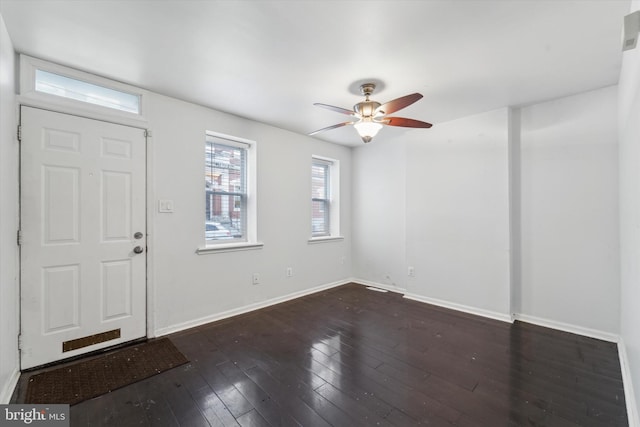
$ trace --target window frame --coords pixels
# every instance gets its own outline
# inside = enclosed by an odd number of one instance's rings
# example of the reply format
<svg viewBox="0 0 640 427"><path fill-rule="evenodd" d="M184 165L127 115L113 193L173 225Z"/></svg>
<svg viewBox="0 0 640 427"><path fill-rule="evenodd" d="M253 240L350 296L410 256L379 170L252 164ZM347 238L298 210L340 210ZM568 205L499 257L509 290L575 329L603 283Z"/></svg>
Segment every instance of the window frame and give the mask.
<svg viewBox="0 0 640 427"><path fill-rule="evenodd" d="M314 157L312 161L312 227L311 234L312 238L326 237L331 235L331 172L332 163L328 161L319 159ZM324 171L323 175L324 185L324 193L320 197L313 193L313 169L319 167ZM322 231L318 232L314 232L314 222L315 218L314 213L314 205L319 202L322 206L324 214Z"/></svg>
<svg viewBox="0 0 640 427"><path fill-rule="evenodd" d="M200 228L204 245L198 248L196 253L201 254L236 251L262 248L263 244L257 240L257 222L256 177L256 142L251 140L216 132L205 131L205 155L203 159L206 168L207 144L211 142L230 147L240 148L244 150L244 171L245 187L243 204L245 209L244 218L244 235L242 239L233 239L207 240L204 228ZM202 225L206 224L206 204L201 211L203 219ZM234 192L222 192L219 194L228 195L237 194ZM206 203L206 197L203 202Z"/></svg>
<svg viewBox="0 0 640 427"><path fill-rule="evenodd" d="M310 180L311 205L310 220L310 225L311 229L309 243L313 243L338 240L344 239L340 234L340 164L339 160L322 156L312 155L310 173L313 174L313 166L320 165L327 168L326 173L325 198L319 197L314 197L313 190L312 177ZM313 228L313 203L321 200L325 205L325 218L328 223L326 231L322 233L314 233Z"/></svg>

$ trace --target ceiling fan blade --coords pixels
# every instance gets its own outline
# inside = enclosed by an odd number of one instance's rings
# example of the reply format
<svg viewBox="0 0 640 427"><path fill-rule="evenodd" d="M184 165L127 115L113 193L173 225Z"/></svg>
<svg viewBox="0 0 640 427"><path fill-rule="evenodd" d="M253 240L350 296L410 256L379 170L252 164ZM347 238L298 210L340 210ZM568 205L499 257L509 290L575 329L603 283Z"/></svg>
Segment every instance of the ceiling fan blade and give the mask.
<svg viewBox="0 0 640 427"><path fill-rule="evenodd" d="M309 136L311 136L321 132L345 126L353 124L357 122L345 122L341 123L330 126L308 133Z"/></svg>
<svg viewBox="0 0 640 427"><path fill-rule="evenodd" d="M417 120L399 117L386 117L380 122L390 126L406 127L417 128L428 128L432 127L432 124L425 122Z"/></svg>
<svg viewBox="0 0 640 427"><path fill-rule="evenodd" d="M354 111L339 107L321 103L314 103L313 105L328 109L339 113L345 114L347 115L356 116L355 112Z"/></svg>
<svg viewBox="0 0 640 427"><path fill-rule="evenodd" d="M393 100L381 105L381 106L376 109L376 113L381 112L384 114L389 114L393 113L410 105L417 101L424 96L419 93L414 93Z"/></svg>

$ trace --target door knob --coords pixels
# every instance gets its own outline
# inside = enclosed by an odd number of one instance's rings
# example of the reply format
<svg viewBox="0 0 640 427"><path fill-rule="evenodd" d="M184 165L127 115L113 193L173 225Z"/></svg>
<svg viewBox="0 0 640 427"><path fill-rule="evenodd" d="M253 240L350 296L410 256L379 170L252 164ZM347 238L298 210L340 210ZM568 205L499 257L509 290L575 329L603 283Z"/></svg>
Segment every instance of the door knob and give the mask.
<svg viewBox="0 0 640 427"><path fill-rule="evenodd" d="M133 250L134 253L139 254L145 251L144 250L141 246L136 246Z"/></svg>
<svg viewBox="0 0 640 427"><path fill-rule="evenodd" d="M143 237L143 233L141 232L137 232L134 234L134 238L137 239L141 239Z"/></svg>

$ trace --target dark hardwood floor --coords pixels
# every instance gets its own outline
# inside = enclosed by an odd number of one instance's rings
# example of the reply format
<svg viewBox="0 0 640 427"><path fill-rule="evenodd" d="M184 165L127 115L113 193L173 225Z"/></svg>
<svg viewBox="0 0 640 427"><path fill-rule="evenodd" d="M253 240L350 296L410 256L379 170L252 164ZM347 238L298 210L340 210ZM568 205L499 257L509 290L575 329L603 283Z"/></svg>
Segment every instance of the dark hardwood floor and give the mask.
<svg viewBox="0 0 640 427"><path fill-rule="evenodd" d="M616 344L517 322L513 325L404 299L400 294L374 292L354 283L237 317L187 330L169 337L189 359L190 363L102 396L71 407L71 426L123 426L142 425L165 426L415 426L627 426L627 421L622 380Z"/></svg>

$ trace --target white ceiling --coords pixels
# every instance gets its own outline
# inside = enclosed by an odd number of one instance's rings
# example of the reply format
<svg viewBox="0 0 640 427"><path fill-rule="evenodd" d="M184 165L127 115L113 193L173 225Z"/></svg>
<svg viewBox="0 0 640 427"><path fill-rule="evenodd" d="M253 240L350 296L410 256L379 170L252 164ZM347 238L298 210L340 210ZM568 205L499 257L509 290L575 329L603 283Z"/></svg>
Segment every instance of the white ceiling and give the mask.
<svg viewBox="0 0 640 427"><path fill-rule="evenodd" d="M621 33L623 16L629 12L630 0L489 0L360 1L302 0L296 1L116 0L106 1L0 0L0 11L17 51L161 93L304 134L345 120L346 116L313 106L314 101L349 108L364 98L358 93L358 84L371 79L382 84L372 98L382 103L413 92L423 93L424 98L396 115L437 123L502 107L521 105L564 96L617 83L621 62ZM318 138L349 145L362 144L354 129L348 127L317 134ZM429 132L425 129L384 128L376 139L401 132Z"/></svg>

